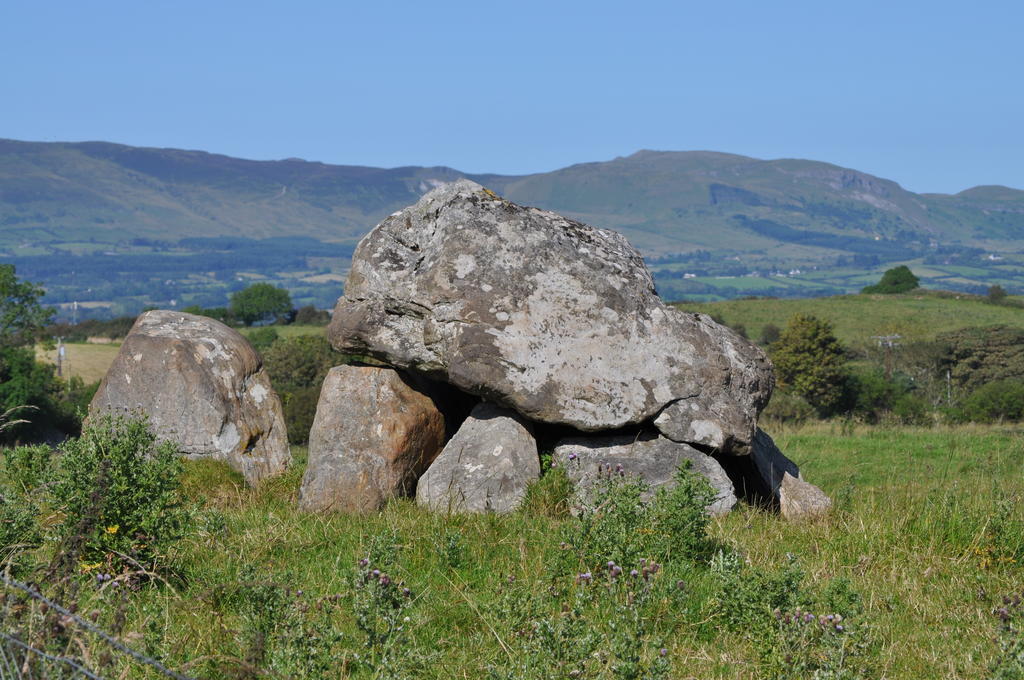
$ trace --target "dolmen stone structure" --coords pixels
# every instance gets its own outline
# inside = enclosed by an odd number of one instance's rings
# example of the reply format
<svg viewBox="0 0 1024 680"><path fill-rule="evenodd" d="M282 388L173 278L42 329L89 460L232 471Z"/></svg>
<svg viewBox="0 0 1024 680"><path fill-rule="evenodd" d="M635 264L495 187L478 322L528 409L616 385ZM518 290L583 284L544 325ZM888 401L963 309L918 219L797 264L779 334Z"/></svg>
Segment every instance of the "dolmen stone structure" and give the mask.
<svg viewBox="0 0 1024 680"><path fill-rule="evenodd" d="M272 388L260 356L240 333L210 318L173 311L152 311L142 314L131 329L90 404L90 416L105 411L146 415L159 441L174 440L188 457L208 457L223 461L242 474L249 485L284 471L291 461L280 400Z"/></svg>
<svg viewBox="0 0 1024 680"><path fill-rule="evenodd" d="M309 465L299 496L306 509L372 510L396 495L415 493L418 502L443 512L511 511L539 473L536 439L551 438L556 457L585 494L598 464L611 462L657 486L671 482L675 470L684 459L710 482L718 494L708 511L725 512L735 504L737 495L783 508L794 517L819 513L828 499L803 487L797 470L756 426L759 414L770 398L774 380L771 363L758 347L704 315L681 312L662 303L640 254L619 234L586 225L547 211L519 206L470 181L462 180L434 189L415 204L388 217L360 242L327 334L340 352L371 357L385 365L336 369L325 384L310 437ZM430 383L449 386L481 403L467 418L436 398L426 406ZM424 411L436 408L444 419L447 441L437 437L437 416L411 416L407 404L419 398L395 396L399 383L420 393Z"/></svg>

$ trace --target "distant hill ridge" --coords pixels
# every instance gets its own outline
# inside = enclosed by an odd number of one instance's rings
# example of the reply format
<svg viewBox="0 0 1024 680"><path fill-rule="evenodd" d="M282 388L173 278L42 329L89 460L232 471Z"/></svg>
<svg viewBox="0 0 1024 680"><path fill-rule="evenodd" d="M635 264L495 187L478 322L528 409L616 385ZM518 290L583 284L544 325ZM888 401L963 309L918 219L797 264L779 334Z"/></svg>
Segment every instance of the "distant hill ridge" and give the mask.
<svg viewBox="0 0 1024 680"><path fill-rule="evenodd" d="M1024 191L1000 186L978 186L953 195L912 193L893 181L822 162L796 159L763 160L713 151L641 151L605 162L581 163L551 172L519 176L464 173L448 167L382 168L336 165L301 160L253 161L199 151L134 147L104 142L48 143L0 140L0 247L16 243L91 240L114 243L143 238L171 241L198 236L306 236L325 241L354 242L386 215L412 202L435 185L466 176L519 203L555 210L597 226L619 230L650 257L700 250L765 253L783 247L800 250L801 256L824 261L842 254L871 253L883 248L895 253L923 252L941 243L1001 252L1024 248Z"/></svg>

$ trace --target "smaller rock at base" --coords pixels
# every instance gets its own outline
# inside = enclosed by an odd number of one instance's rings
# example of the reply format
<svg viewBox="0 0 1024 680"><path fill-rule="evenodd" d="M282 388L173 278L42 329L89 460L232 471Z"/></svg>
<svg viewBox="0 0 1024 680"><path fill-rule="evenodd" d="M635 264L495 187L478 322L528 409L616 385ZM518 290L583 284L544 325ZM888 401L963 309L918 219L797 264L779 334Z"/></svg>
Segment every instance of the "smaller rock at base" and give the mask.
<svg viewBox="0 0 1024 680"><path fill-rule="evenodd" d="M515 510L521 502L529 483L539 478L540 469L538 452L531 425L514 411L485 402L476 406L418 483L416 496L418 504L441 512L485 512L506 513Z"/></svg>
<svg viewBox="0 0 1024 680"><path fill-rule="evenodd" d="M444 441L445 421L431 397L418 389L394 369L369 366L339 366L331 369L324 381L309 439L308 464L300 489L299 508L305 511L373 512L395 497L409 494L417 478L440 451Z"/></svg>
<svg viewBox="0 0 1024 680"><path fill-rule="evenodd" d="M831 499L816 486L793 476L785 472L779 490L779 505L782 516L788 520L798 520L814 518L826 514L831 507L832 503Z"/></svg>
<svg viewBox="0 0 1024 680"><path fill-rule="evenodd" d="M585 499L598 482L602 470L641 478L651 487L644 495L645 500L651 499L658 488L674 486L676 470L688 460L691 464L690 469L705 478L715 490L716 497L708 507L709 514L720 515L729 512L737 502L733 485L727 474L715 459L688 445L652 434L637 436L576 437L563 440L556 446L552 459L563 468L576 487L577 494Z"/></svg>

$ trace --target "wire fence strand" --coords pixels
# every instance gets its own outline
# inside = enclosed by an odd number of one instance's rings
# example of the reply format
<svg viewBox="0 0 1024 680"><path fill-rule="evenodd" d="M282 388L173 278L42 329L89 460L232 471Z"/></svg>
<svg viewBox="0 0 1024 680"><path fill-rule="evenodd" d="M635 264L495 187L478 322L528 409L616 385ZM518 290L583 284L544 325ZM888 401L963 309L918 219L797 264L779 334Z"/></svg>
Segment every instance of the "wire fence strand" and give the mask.
<svg viewBox="0 0 1024 680"><path fill-rule="evenodd" d="M195 680L194 678L179 673L168 668L156 660L132 649L96 626L41 594L38 590L31 586L10 578L6 574L0 573L0 577L5 585L19 590L63 615L69 617L80 626L98 637L115 649L156 670L165 676L177 680ZM51 656L37 649L31 648L32 652L42 655ZM26 646L21 641L17 641L18 646ZM89 678L99 678L90 673ZM5 638L12 637L5 634ZM56 657L61 660L65 657Z"/></svg>

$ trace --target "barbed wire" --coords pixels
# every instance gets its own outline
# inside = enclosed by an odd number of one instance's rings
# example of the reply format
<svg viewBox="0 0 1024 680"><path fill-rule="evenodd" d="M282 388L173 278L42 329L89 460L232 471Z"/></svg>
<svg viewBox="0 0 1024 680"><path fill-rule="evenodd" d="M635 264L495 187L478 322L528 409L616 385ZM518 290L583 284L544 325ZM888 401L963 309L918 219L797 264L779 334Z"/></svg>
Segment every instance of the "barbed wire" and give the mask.
<svg viewBox="0 0 1024 680"><path fill-rule="evenodd" d="M30 645L7 633L0 631L0 637L9 642L31 653L51 661L61 663L70 666L83 675L91 680L103 680L101 677L93 673L86 668L70 658L51 654ZM0 679L3 679L3 674L0 672Z"/></svg>
<svg viewBox="0 0 1024 680"><path fill-rule="evenodd" d="M196 680L172 670L166 667L156 660L132 649L119 641L98 627L78 616L74 613L46 597L35 588L31 586L10 578L6 574L0 573L0 577L5 585L20 590L36 600L45 604L61 614L70 618L82 627L100 638L119 651L132 657L138 661L151 667L168 677L178 680ZM32 649L37 652L41 650Z"/></svg>

